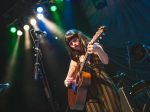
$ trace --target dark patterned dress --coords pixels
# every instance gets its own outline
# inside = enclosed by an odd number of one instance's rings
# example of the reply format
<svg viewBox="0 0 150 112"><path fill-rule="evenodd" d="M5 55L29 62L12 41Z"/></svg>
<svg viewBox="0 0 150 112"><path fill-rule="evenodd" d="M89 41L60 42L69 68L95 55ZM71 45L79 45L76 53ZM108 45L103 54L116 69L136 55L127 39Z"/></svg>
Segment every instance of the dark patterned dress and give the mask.
<svg viewBox="0 0 150 112"><path fill-rule="evenodd" d="M91 84L89 88L88 93L87 101L86 103L84 112L121 112L121 106L119 98L119 95L117 89L115 87L114 83L112 81L102 69L103 69L103 66L98 56L94 54L88 63L88 60L85 66L86 67L85 70L90 70L91 76L92 74Z"/></svg>

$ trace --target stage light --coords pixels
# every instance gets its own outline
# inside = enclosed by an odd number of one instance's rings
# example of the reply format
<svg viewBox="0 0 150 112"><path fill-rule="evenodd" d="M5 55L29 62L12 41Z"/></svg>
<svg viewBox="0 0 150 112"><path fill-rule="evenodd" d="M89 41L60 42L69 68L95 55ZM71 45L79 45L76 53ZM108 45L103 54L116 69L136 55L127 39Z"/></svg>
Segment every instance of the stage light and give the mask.
<svg viewBox="0 0 150 112"><path fill-rule="evenodd" d="M64 0L55 0L55 2L62 2Z"/></svg>
<svg viewBox="0 0 150 112"><path fill-rule="evenodd" d="M55 39L57 40L58 38L56 35Z"/></svg>
<svg viewBox="0 0 150 112"><path fill-rule="evenodd" d="M29 25L24 25L23 29L24 27L24 31L25 29L26 31L30 29Z"/></svg>
<svg viewBox="0 0 150 112"><path fill-rule="evenodd" d="M43 14L37 14L37 18L39 19L43 19L44 15L43 17Z"/></svg>
<svg viewBox="0 0 150 112"><path fill-rule="evenodd" d="M57 9L58 8L54 5L51 5L50 7L50 11L55 12Z"/></svg>
<svg viewBox="0 0 150 112"><path fill-rule="evenodd" d="M16 27L11 27L10 30L11 33L16 33L17 30Z"/></svg>
<svg viewBox="0 0 150 112"><path fill-rule="evenodd" d="M35 19L32 18L30 21L30 24L34 26L35 24L36 26L36 22L37 23Z"/></svg>
<svg viewBox="0 0 150 112"><path fill-rule="evenodd" d="M23 34L24 33L20 30L18 30L17 33L18 36L22 36Z"/></svg>
<svg viewBox="0 0 150 112"><path fill-rule="evenodd" d="M42 8L44 7L39 6L41 7L37 7L36 11L37 9L37 13L42 13L44 9Z"/></svg>

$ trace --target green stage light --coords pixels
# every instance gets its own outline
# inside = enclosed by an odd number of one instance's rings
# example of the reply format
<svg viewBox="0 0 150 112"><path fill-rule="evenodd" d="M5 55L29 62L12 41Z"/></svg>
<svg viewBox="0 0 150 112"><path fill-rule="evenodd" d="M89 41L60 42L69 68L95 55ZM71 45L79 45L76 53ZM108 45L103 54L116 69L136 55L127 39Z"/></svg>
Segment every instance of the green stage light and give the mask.
<svg viewBox="0 0 150 112"><path fill-rule="evenodd" d="M17 30L16 27L11 27L10 30L11 33L16 33Z"/></svg>
<svg viewBox="0 0 150 112"><path fill-rule="evenodd" d="M63 0L55 0L55 2L63 2Z"/></svg>
<svg viewBox="0 0 150 112"><path fill-rule="evenodd" d="M51 6L50 7L50 11L55 12L57 9L58 8L54 5L53 5Z"/></svg>

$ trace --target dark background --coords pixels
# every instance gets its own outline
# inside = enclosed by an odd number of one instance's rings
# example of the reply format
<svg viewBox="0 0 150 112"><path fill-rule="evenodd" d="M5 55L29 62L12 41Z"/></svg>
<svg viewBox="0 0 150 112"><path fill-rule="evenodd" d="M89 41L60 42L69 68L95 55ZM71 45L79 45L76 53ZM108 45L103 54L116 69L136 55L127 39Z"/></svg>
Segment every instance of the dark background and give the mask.
<svg viewBox="0 0 150 112"><path fill-rule="evenodd" d="M142 109L143 105L147 102L147 98L144 94L145 90L143 90L144 87L142 85L142 91L132 97L129 93L133 90L132 85L136 84L143 81L148 81L147 85L149 86L150 72L150 26L150 0L83 0L71 0L67 2L66 0L67 4L63 4L63 8L61 10L59 9L60 16L63 25L59 27L63 27L64 32L71 28L75 28L80 30L92 38L92 37L100 26L105 25L107 26L106 34L103 39L98 42L104 47L104 49L108 54L110 60L109 64L104 67L106 71L114 81L114 82L119 88L123 87L125 92L128 97L131 104L136 105L134 108ZM15 38L12 38L9 32L8 27L14 23L21 24L25 21L27 16L33 13L33 8L37 2L41 3L46 2L41 0L37 1L31 0L5 0L0 5L0 75L0 83L3 84L9 82L11 87L3 89L1 89L0 96L0 111L3 112L31 112L48 112L52 111L52 105L59 112L63 112L67 111L67 90L64 86L63 82L65 78L69 64L70 60L68 55L64 44L62 39L59 40L51 39L52 35L48 34L46 39L47 43L45 46L41 44L41 49L43 57L43 62L45 74L44 74L47 78L51 96L50 99L45 95L44 87L41 78L34 80L34 65L35 59L34 54L34 50L32 49L25 51L24 48L24 40L25 39L21 38L15 65L12 66L8 65L11 56L9 55L14 52L13 45ZM64 5L67 5L71 7L71 10L66 8L68 7ZM5 78L10 76L12 78ZM23 21L19 21L23 19Z"/></svg>

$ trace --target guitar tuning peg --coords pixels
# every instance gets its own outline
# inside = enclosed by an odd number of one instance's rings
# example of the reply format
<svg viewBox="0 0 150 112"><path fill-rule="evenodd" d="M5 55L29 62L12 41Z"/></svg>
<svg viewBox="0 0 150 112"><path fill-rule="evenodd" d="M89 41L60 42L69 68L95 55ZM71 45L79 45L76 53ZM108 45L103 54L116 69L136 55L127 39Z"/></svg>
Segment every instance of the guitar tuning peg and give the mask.
<svg viewBox="0 0 150 112"><path fill-rule="evenodd" d="M103 29L107 27L104 25L102 26L100 26L99 29Z"/></svg>

